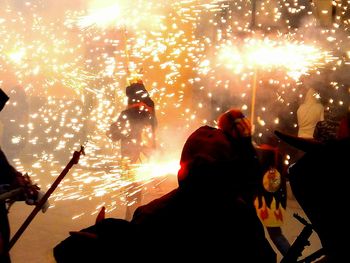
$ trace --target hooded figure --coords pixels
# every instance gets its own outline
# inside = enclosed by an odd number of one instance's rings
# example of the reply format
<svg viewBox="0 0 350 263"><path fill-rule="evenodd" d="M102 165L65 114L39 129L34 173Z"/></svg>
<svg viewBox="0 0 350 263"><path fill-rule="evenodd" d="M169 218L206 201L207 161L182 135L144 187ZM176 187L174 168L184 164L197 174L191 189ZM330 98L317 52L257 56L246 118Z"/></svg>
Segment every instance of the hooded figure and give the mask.
<svg viewBox="0 0 350 263"><path fill-rule="evenodd" d="M251 198L256 196L260 193L262 189L261 184L262 172L261 167L259 163L259 158L255 149L252 143L252 139L251 135L252 127L249 119L238 109L233 108L220 115L218 119L218 128L222 130L226 134L235 150L236 154L238 154L241 161L242 161L240 171L245 177L244 179L246 184L246 188L245 193L249 193L247 197L247 201L251 201Z"/></svg>
<svg viewBox="0 0 350 263"><path fill-rule="evenodd" d="M247 145L245 140L237 139L219 129L207 126L202 126L192 133L186 141L182 151L178 176L179 187L158 199L138 208L135 212L131 223L135 225L147 239L144 255L152 254L151 259L157 262L171 260L201 262L207 261L216 262L276 262L276 255L265 236L264 229L256 214L253 203L249 201L257 183L254 179L257 166L256 159Z"/></svg>
<svg viewBox="0 0 350 263"><path fill-rule="evenodd" d="M324 120L324 108L322 104L317 100L316 96L316 92L313 88L309 88L307 91L304 102L300 105L297 111L298 131L298 137L307 138L313 138L314 131L317 123Z"/></svg>
<svg viewBox="0 0 350 263"><path fill-rule="evenodd" d="M121 153L122 157L127 158L132 163L137 162L142 152L148 158L155 146L155 132L157 125L157 121L154 104L147 91L142 83L134 83L126 88L126 95L128 98L128 103L127 108L120 113L116 122L112 124L107 134L113 141L121 141Z"/></svg>
<svg viewBox="0 0 350 263"><path fill-rule="evenodd" d="M146 89L142 83L134 83L127 87L126 88L126 94L128 101L127 108L120 113L116 122L111 125L107 135L114 141L120 141L120 145L122 161L122 166L126 168L124 173L129 179L133 176L132 169L127 168L129 164L134 164L142 161L142 155L148 159L150 158L156 146L156 134L157 121L154 103ZM142 186L141 188L138 182L132 182L126 196L126 212L125 219L130 220L135 209L139 206L142 197L141 192Z"/></svg>

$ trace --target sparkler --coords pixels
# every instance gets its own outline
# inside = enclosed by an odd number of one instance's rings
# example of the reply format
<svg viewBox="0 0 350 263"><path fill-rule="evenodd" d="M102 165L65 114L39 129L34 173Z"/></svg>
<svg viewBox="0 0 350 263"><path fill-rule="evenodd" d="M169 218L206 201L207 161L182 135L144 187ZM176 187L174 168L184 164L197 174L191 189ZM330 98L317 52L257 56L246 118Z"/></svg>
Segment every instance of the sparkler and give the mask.
<svg viewBox="0 0 350 263"><path fill-rule="evenodd" d="M121 12L121 8L119 4L117 3L118 4L114 4L96 9L94 9L91 13L86 16L82 17L78 20L78 24L79 28L84 29L94 26L105 28L107 28L112 25L111 24L116 26L118 25L118 21L120 18Z"/></svg>
<svg viewBox="0 0 350 263"><path fill-rule="evenodd" d="M253 72L251 110L250 117L254 132L255 114L256 94L258 78L258 71L270 70L274 69L281 70L281 69L285 70L287 75L293 79L298 80L303 75L313 70L323 67L328 63L337 60L329 51L325 51L315 46L301 43L285 42L274 41L266 38L262 40L258 39L248 39L240 49L232 45L223 46L219 53L219 63L222 63L236 74L240 74L245 70L252 70Z"/></svg>

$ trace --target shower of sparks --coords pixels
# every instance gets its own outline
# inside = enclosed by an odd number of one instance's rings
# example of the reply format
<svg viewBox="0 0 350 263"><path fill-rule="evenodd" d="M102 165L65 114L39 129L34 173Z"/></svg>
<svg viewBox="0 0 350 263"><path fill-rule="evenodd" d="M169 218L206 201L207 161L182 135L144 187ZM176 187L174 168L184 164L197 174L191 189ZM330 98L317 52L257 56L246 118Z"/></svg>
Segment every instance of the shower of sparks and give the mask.
<svg viewBox="0 0 350 263"><path fill-rule="evenodd" d="M251 39L239 50L233 44L221 47L218 57L220 63L224 64L228 68L232 70L236 74L240 74L246 70L260 68L264 69L277 68L279 69L284 68L289 76L296 80L310 71L324 66L328 63L337 59L328 51L324 51L317 47L309 45L287 42L289 43L280 43L266 39L261 40ZM208 71L208 62L202 64L204 68L203 72Z"/></svg>
<svg viewBox="0 0 350 263"><path fill-rule="evenodd" d="M158 7L155 2L149 2L137 0L132 2L125 0L114 1L108 0L94 0L89 2L88 7L88 14L83 16L77 17L76 21L76 25L81 29L101 28L102 30L114 27L119 28L128 27L137 29L141 27L151 29L149 28L156 27L163 20L164 15L157 15ZM71 22L75 20L73 18Z"/></svg>
<svg viewBox="0 0 350 263"><path fill-rule="evenodd" d="M120 11L121 13L120 7L118 4L114 4L114 5L95 10L90 14L86 16L81 18L77 23L80 28L87 28L96 25L97 27L101 27L104 28L110 26L114 24L116 27L117 23L117 22L120 18Z"/></svg>
<svg viewBox="0 0 350 263"><path fill-rule="evenodd" d="M322 70L327 69L334 75L342 75L343 79L331 81L329 102L340 107L344 106L344 74L337 74L350 64L349 29L349 14L348 3L336 0L332 2L337 9L337 16L332 20L323 19L328 13L302 1L257 1L256 12L253 16L251 1L235 1L191 0L177 1L135 0L99 0L73 1L28 1L21 4L17 1L4 1L0 3L0 87L10 95L10 102L1 113L1 121L17 125L11 140L18 147L25 138L27 143L18 156L12 157L16 167L26 172L44 189L48 188L67 163L72 152L86 143L86 153L62 182L51 198L51 203L73 200L99 200L95 213L104 205L108 211L118 210L133 181L140 183L140 188L151 190L150 185L163 183L166 177L176 175L180 153L184 141L190 133L201 124L215 124L210 107L216 112L224 110L227 102L236 99L236 103L244 111L249 111L249 97L253 73L258 67L260 77L257 85L272 86L276 90L270 101L277 101L287 113L291 104L300 97L297 86L300 76L322 75ZM133 78L142 79L156 104L156 112L159 120L156 159L133 166L122 166L119 143L109 141L106 132L121 110L125 109L125 87ZM268 128L281 122L276 112L268 102L260 106L257 115L261 128L257 133L258 137L263 137ZM27 119L15 114L23 103L22 97L17 104L14 86L19 86L26 92L29 106ZM71 218L78 219L86 214L78 210Z"/></svg>

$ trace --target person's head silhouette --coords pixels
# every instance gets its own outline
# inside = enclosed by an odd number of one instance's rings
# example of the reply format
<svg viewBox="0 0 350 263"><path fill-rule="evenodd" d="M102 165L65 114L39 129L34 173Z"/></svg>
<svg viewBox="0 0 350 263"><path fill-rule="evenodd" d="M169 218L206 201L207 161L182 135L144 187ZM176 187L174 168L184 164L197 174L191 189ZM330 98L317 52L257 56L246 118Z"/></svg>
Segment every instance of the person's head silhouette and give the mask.
<svg viewBox="0 0 350 263"><path fill-rule="evenodd" d="M0 90L0 111L2 111L2 110L9 99L9 98L5 92L1 89Z"/></svg>

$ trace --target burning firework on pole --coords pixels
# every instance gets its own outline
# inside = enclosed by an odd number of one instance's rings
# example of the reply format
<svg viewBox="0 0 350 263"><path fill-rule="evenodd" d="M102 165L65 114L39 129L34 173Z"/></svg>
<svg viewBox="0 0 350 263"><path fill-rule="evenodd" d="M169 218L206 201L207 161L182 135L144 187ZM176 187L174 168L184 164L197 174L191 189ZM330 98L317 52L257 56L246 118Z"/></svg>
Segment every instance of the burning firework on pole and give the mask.
<svg viewBox="0 0 350 263"><path fill-rule="evenodd" d="M258 73L261 72L276 69L283 69L289 77L296 81L302 76L313 70L315 70L323 66L329 62L335 60L331 53L315 46L294 42L279 42L267 39L260 40L256 39L249 39L240 49L232 46L224 46L219 53L219 63L224 65L237 74L237 73L241 73L245 70L251 71L252 77L253 75L251 97L251 111L250 116L253 128L254 130L255 118L256 92L258 87L259 75Z"/></svg>

